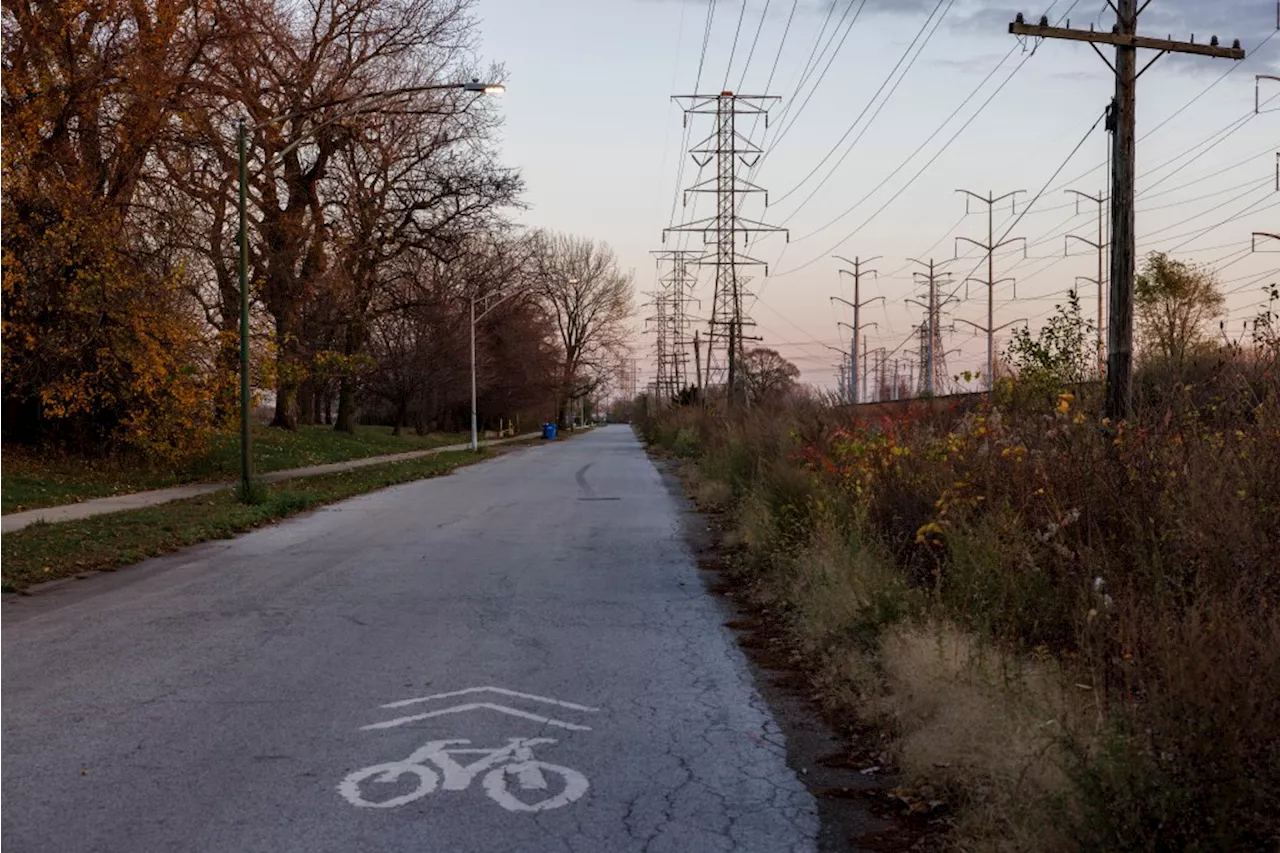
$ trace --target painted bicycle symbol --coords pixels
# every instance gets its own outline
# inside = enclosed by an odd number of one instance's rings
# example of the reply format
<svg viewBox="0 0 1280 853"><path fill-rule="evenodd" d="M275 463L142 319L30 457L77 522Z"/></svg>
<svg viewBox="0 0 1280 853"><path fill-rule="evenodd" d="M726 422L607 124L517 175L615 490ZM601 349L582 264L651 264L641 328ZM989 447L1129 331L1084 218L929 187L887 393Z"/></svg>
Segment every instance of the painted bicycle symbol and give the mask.
<svg viewBox="0 0 1280 853"><path fill-rule="evenodd" d="M534 759L531 747L557 743L553 738L509 738L506 746L495 749L464 748L470 740L444 740L428 742L404 760L373 765L350 773L339 785L341 795L356 807L394 808L421 798L437 790L460 791L467 789L475 778L483 773L482 786L491 800L511 811L533 812L562 807L579 799L589 789L586 777L576 770ZM383 799L377 797L378 785L393 785L406 776L417 779L413 790ZM529 801L517 796L512 789L513 782L520 792L549 792L540 799ZM479 760L465 765L454 760L453 756L481 756ZM548 781L556 777L561 781L554 784Z"/></svg>

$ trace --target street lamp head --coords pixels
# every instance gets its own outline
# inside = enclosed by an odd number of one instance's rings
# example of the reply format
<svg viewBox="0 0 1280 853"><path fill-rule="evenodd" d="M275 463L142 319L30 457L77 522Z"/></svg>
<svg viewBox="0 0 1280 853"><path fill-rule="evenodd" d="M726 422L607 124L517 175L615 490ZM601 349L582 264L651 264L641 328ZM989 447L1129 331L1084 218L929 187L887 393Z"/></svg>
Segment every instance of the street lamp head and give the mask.
<svg viewBox="0 0 1280 853"><path fill-rule="evenodd" d="M504 94L506 90L504 85L500 84L491 84L483 83L477 80L473 80L463 84L462 87L465 91L481 93L491 95L500 95Z"/></svg>

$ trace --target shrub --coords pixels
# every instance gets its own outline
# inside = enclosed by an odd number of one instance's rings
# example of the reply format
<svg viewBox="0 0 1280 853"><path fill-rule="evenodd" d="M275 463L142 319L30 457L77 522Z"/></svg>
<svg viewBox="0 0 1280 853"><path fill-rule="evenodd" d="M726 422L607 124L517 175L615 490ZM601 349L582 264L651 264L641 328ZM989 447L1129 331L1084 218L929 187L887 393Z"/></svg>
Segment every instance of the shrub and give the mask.
<svg viewBox="0 0 1280 853"><path fill-rule="evenodd" d="M1280 834L1280 574L1280 373L1266 352L1225 349L1209 357L1188 357L1179 371L1152 367L1138 373L1137 415L1116 425L1097 415L1091 387L1015 382L986 406L969 412L921 410L871 423L854 420L849 410L809 403L765 413L670 414L696 437L699 470L734 496L753 590L776 606L828 695L860 709L875 689L904 689L902 679L879 680L875 658L887 630L912 632L910 623L954 626L1005 666L1021 660L1061 675L1054 751L1066 771L1060 791L1014 809L1012 793L997 799L1011 810L1001 831L1021 840L1008 849L1037 849L1035 828L1053 816L1063 839L1081 850L1265 850ZM978 760L969 777L975 789L1021 784L1006 764ZM870 708L892 708L901 729L911 708L890 702Z"/></svg>

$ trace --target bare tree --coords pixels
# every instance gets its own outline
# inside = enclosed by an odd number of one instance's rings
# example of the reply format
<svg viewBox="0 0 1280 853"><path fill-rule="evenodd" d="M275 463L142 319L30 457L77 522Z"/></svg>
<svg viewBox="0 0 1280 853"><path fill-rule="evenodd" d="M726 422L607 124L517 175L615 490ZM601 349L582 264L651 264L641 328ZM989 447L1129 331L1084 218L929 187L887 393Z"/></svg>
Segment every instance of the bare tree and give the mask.
<svg viewBox="0 0 1280 853"><path fill-rule="evenodd" d="M794 388L800 375L799 369L775 350L762 347L750 350L743 356L743 373L747 391L751 399L759 402L781 398Z"/></svg>
<svg viewBox="0 0 1280 853"><path fill-rule="evenodd" d="M565 424L570 402L595 391L623 349L624 325L633 312L633 277L620 271L613 248L590 239L568 235L543 233L538 235L539 249L535 257L538 292L545 303L558 335L562 358L557 406L557 420Z"/></svg>
<svg viewBox="0 0 1280 853"><path fill-rule="evenodd" d="M257 128L251 142L256 156L250 171L251 193L260 248L254 260L262 296L275 325L277 400L273 425L292 429L297 423L297 391L305 370L301 331L304 309L331 262L322 186L334 165L335 157L351 143L360 109L351 108L349 98L383 90L387 81L403 80L405 68L414 69L425 83L440 66L434 62L439 51L453 58L458 41L468 45L474 26L469 0L311 0L297 4L269 4L256 0L224 0L224 13L251 32L251 42L220 54L211 63L205 85L241 110ZM406 112L422 111L420 103L406 102L369 104L368 112L398 108ZM432 103L463 100L463 92L434 93ZM223 150L232 150L224 132Z"/></svg>
<svg viewBox="0 0 1280 853"><path fill-rule="evenodd" d="M329 200L335 253L343 271L333 302L341 307L342 326L341 353L345 359L361 354L369 334L369 312L377 290L395 273L392 262L411 248L424 251L442 262L461 257L468 251L468 239L497 227L497 211L514 203L521 184L518 175L497 165L491 144L497 119L473 100L463 103L422 103L409 114L377 114L366 117L354 139L339 155L335 177L336 187ZM355 377L349 372L342 375L336 430L351 431L354 427Z"/></svg>

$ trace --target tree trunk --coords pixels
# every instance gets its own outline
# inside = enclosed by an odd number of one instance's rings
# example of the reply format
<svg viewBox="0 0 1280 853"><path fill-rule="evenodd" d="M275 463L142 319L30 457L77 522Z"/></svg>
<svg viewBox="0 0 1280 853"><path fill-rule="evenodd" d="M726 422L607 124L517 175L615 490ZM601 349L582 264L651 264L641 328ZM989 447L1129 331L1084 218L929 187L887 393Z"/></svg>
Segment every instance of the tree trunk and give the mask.
<svg viewBox="0 0 1280 853"><path fill-rule="evenodd" d="M271 426L289 430L297 430L297 401L300 367L297 351L297 339L293 317L289 314L277 315L275 332L277 349L276 365L277 371L277 382L275 410Z"/></svg>
<svg viewBox="0 0 1280 853"><path fill-rule="evenodd" d="M350 433L355 433L355 414L354 383L350 378L345 376L340 380L339 403L336 423L334 427L335 431ZM403 420L403 413L401 413L397 428Z"/></svg>
<svg viewBox="0 0 1280 853"><path fill-rule="evenodd" d="M299 424L311 424L316 422L314 417L315 411L316 391L315 384L310 378L300 383L298 397Z"/></svg>
<svg viewBox="0 0 1280 853"><path fill-rule="evenodd" d="M403 399L397 404L397 409L395 423L393 430L392 435L397 437L402 434L403 427L406 421L407 411L407 402ZM341 419L341 408L339 418Z"/></svg>
<svg viewBox="0 0 1280 853"><path fill-rule="evenodd" d="M217 372L218 382L215 400L215 416L218 424L236 423L239 413L239 381L240 361L238 329L231 332L223 331L219 333L217 357Z"/></svg>

